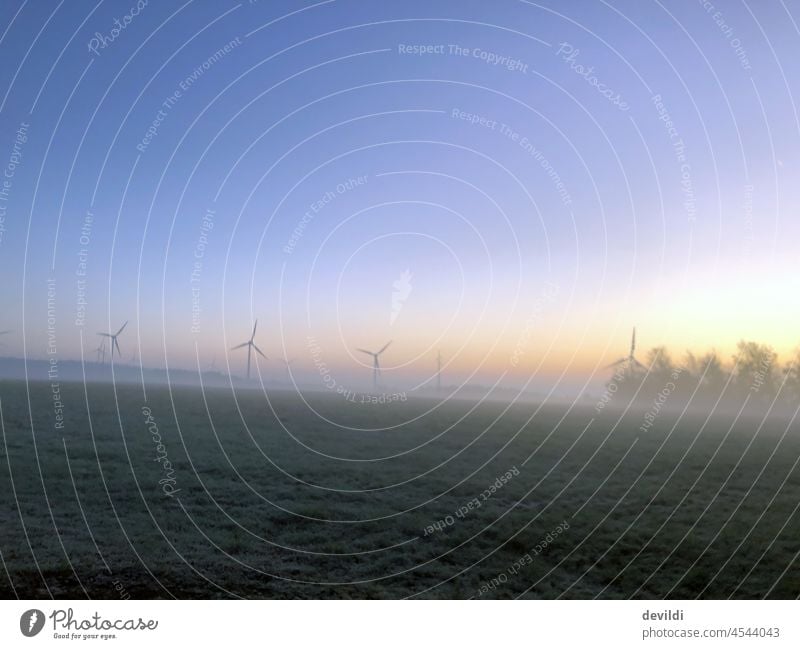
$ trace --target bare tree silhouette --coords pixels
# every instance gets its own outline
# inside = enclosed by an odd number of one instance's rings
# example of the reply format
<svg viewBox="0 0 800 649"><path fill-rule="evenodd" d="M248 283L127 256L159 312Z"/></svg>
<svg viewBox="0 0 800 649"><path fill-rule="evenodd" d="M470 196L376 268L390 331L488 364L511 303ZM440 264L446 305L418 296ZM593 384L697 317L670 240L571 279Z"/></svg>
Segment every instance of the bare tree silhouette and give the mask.
<svg viewBox="0 0 800 649"><path fill-rule="evenodd" d="M740 340L729 364L725 363L715 349L700 355L688 351L684 354L682 363L675 364L667 348L660 346L650 349L646 356L647 372L621 374L617 371L606 386L613 386L613 393L622 407L636 395L637 400L650 401L661 389L668 388L671 400L676 406L684 403L689 397L698 407L718 402L722 404L739 403L747 397L751 402L769 406L776 396L780 397L779 402L795 404L800 402L800 347L782 368L778 362L778 355L771 346L751 341Z"/></svg>

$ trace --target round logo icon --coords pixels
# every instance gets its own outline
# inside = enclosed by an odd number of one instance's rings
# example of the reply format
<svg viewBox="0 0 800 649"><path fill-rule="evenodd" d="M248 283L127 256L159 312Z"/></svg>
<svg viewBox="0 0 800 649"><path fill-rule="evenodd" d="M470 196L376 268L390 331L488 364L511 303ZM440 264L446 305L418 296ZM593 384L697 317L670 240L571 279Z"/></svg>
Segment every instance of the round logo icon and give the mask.
<svg viewBox="0 0 800 649"><path fill-rule="evenodd" d="M30 609L22 614L20 620L20 629L23 635L27 637L32 637L38 634L43 628L45 621L45 615L41 610L35 609Z"/></svg>

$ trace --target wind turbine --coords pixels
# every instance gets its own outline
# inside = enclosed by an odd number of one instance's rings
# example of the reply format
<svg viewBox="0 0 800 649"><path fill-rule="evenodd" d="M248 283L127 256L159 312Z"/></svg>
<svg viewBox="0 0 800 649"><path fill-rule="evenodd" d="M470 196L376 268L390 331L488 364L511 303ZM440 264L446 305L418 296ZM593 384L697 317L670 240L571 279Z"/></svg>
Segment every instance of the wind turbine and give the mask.
<svg viewBox="0 0 800 649"><path fill-rule="evenodd" d="M105 338L103 338L101 343L96 350L97 356L97 363L104 364L105 358Z"/></svg>
<svg viewBox="0 0 800 649"><path fill-rule="evenodd" d="M117 339L128 323L128 321L126 321L115 334L108 333L98 332L98 335L110 339L111 353L111 357L113 362L114 354L114 350L116 346L117 354L121 354Z"/></svg>
<svg viewBox="0 0 800 649"><path fill-rule="evenodd" d="M635 358L636 336L636 329L634 326L631 341L629 356L621 358L607 366L605 369L607 369L621 365L626 365L630 371L636 368L646 369L644 365Z"/></svg>
<svg viewBox="0 0 800 649"><path fill-rule="evenodd" d="M440 349L437 353L437 392L441 392L441 375L442 361L441 352Z"/></svg>
<svg viewBox="0 0 800 649"><path fill-rule="evenodd" d="M381 373L379 362L379 356L388 348L392 341L390 341L377 352L374 352L360 348L356 350L371 356L373 359L373 386L377 391L378 379Z"/></svg>
<svg viewBox="0 0 800 649"><path fill-rule="evenodd" d="M8 334L12 332L12 330L3 330L5 331L0 331L0 336ZM0 342L0 345L2 345L4 344Z"/></svg>
<svg viewBox="0 0 800 649"><path fill-rule="evenodd" d="M230 349L234 350L245 347L248 347L248 352L247 375L248 380L250 379L251 359L252 350L255 349L263 358L268 359L259 348L255 345L254 340L255 335L257 326L257 321L256 319L251 337L248 341L247 341Z"/></svg>

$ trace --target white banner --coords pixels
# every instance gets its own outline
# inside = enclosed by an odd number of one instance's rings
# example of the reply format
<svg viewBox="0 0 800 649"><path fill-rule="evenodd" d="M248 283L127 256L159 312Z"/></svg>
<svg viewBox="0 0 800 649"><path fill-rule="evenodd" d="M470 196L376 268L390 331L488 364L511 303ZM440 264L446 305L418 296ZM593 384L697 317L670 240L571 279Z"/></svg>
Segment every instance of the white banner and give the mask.
<svg viewBox="0 0 800 649"><path fill-rule="evenodd" d="M248 647L253 646L359 648L522 646L615 647L667 646L768 647L799 647L798 620L800 605L795 601L676 601L672 602L636 601L376 601L5 601L0 604L0 647L61 646L108 644L118 647L193 647Z"/></svg>

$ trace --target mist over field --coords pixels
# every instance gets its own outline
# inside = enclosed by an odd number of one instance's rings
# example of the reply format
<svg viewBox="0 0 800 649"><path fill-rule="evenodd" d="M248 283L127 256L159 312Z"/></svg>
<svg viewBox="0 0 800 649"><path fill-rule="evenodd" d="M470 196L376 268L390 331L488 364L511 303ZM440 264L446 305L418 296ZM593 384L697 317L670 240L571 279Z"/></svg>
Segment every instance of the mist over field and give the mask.
<svg viewBox="0 0 800 649"><path fill-rule="evenodd" d="M640 408L596 413L594 407L412 399L385 405L356 404L327 393L299 394L153 386L129 385L61 384L65 427L55 430L49 384L0 382L5 462L0 469L0 486L14 498L2 511L5 597L130 597L587 598L721 598L796 597L798 584L791 568L796 557L799 438L785 420L719 414L714 416L661 414L645 434L639 431L647 412Z"/></svg>

